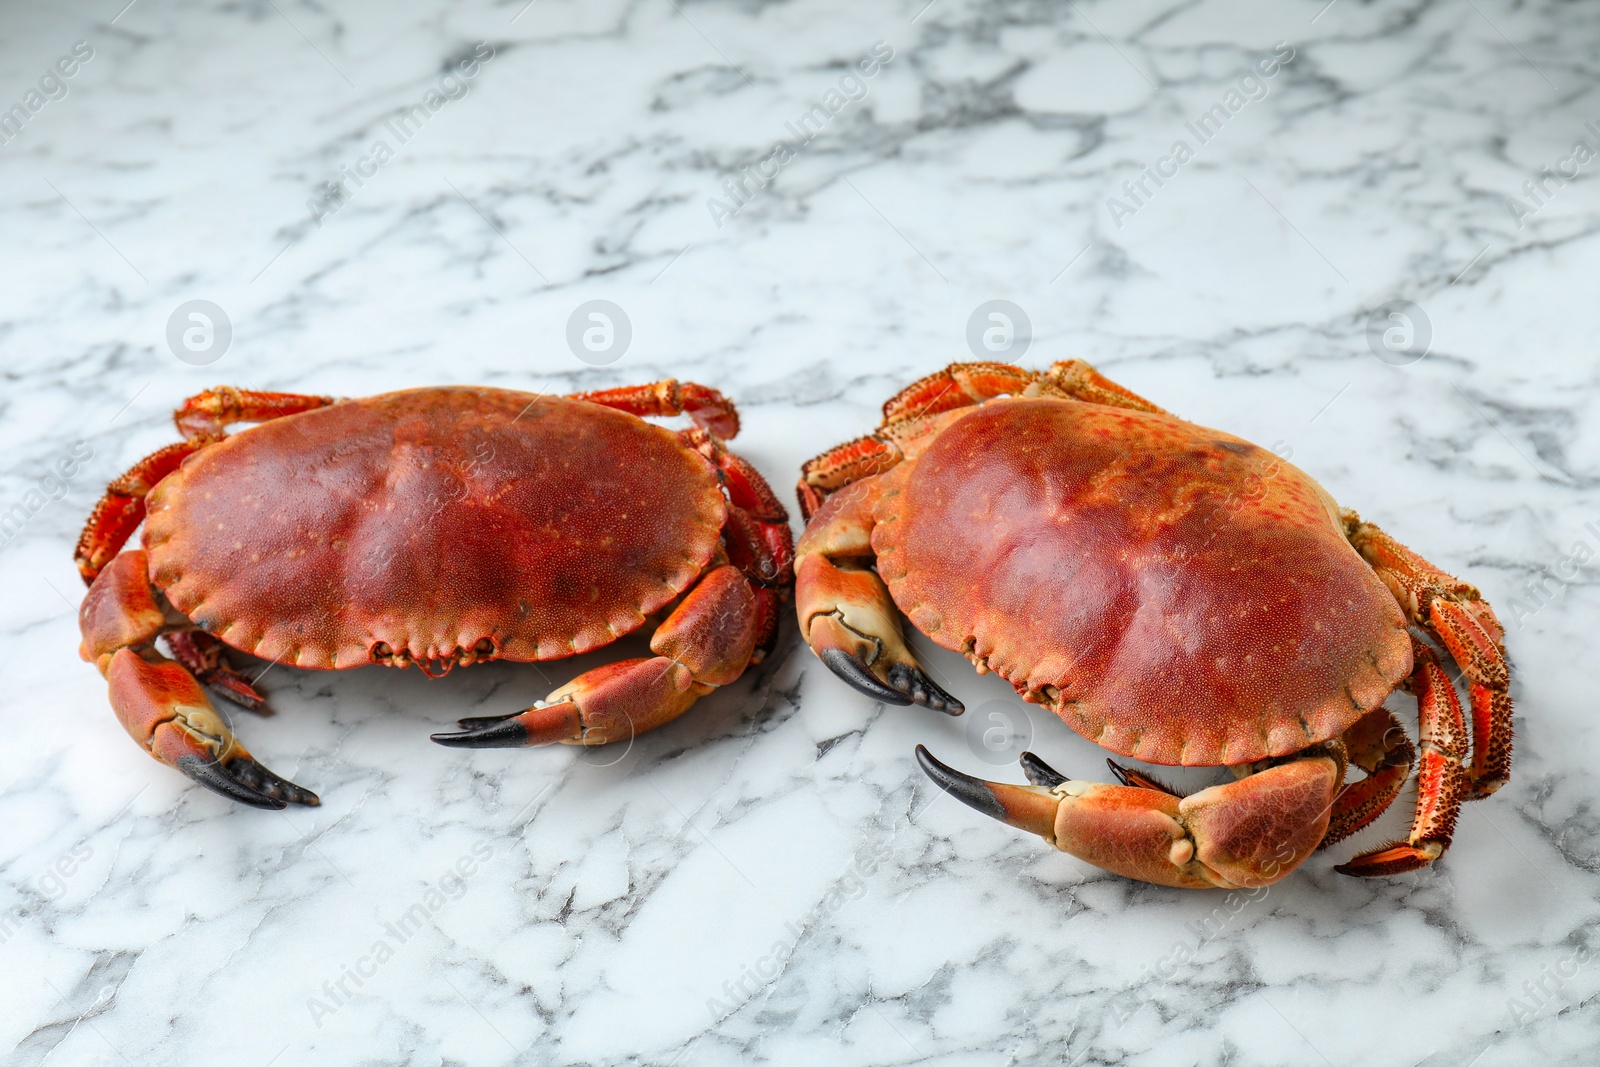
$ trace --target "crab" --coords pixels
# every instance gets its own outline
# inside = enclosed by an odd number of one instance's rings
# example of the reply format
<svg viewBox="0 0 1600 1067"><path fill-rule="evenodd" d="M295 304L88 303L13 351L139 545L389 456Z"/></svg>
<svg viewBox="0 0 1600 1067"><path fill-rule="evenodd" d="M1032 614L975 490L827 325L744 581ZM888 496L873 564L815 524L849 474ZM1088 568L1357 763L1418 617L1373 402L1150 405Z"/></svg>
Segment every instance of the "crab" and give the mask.
<svg viewBox="0 0 1600 1067"><path fill-rule="evenodd" d="M667 381L563 397L479 387L420 388L349 400L221 387L189 398L173 417L184 440L149 455L110 486L84 528L75 557L89 589L80 609L81 654L105 675L115 716L147 753L228 799L263 808L319 804L316 794L267 770L242 745L207 696L207 689L249 709L262 708L262 694L228 659L232 650L303 668L344 669L375 663L440 676L455 667L497 660L528 663L592 652L655 620L650 657L620 660L589 670L525 711L465 720L432 740L450 746L594 745L627 739L669 722L714 688L730 684L774 647L779 609L792 590L792 543L785 510L753 466L723 446L740 427L734 406L713 388ZM688 415L694 426L677 433L640 416ZM121 551L142 521L142 548ZM241 421L258 424L230 435L225 428Z"/></svg>
<svg viewBox="0 0 1600 1067"><path fill-rule="evenodd" d="M808 525L796 547L796 606L803 639L836 676L877 700L960 713L963 705L929 678L907 645L900 621L1010 683L1024 700L1050 709L1073 730L1117 755L1157 765L1227 767L1236 780L1184 795L1145 772L1108 761L1119 784L1068 779L1026 751L1020 761L1030 786L988 782L956 771L917 746L925 773L955 798L1109 872L1160 885L1190 888L1262 887L1286 876L1311 855L1371 824L1417 770L1417 803L1408 836L1358 855L1335 869L1355 876L1391 875L1423 868L1448 848L1462 801L1489 796L1509 780L1512 708L1502 626L1476 588L1443 572L1333 499L1315 480L1272 451L1174 417L1075 359L1035 373L1008 364L958 363L913 384L887 403L877 432L827 451L804 466L798 494ZM1385 700L1398 687L1416 697L1420 745L1415 747ZM1473 753L1469 761L1467 718L1441 652L1459 666L1469 697ZM1352 763L1364 776L1345 782Z"/></svg>

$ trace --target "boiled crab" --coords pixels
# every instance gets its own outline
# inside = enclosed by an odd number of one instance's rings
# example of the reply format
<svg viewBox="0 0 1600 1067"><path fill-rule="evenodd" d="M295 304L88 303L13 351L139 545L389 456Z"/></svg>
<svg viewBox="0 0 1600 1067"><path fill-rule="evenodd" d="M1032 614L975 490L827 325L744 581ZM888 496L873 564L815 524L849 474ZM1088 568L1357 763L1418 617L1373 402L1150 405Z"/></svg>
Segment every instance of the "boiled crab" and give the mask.
<svg viewBox="0 0 1600 1067"><path fill-rule="evenodd" d="M81 608L82 654L105 674L116 717L147 752L225 797L264 808L318 803L315 794L270 772L250 756L212 705L201 684L251 708L263 698L227 661L228 648L312 670L415 665L431 676L480 661L546 661L595 650L663 615L649 645L654 654L591 669L524 712L460 721L461 732L433 736L447 746L593 745L634 736L679 716L700 696L735 680L773 645L777 605L788 596L792 547L785 513L758 472L721 444L739 430L736 412L716 390L671 380L562 398L493 388L425 388L349 400L221 388L190 398L174 416L184 440L152 454L111 485L84 529L76 559L89 590ZM687 414L696 426L678 434L639 416ZM142 521L143 548L120 551ZM260 424L229 436L224 427L240 421ZM164 635L173 659L155 646Z"/></svg>
<svg viewBox="0 0 1600 1067"><path fill-rule="evenodd" d="M1365 852L1337 869L1353 875L1382 875L1414 870L1438 858L1451 840L1461 801L1491 794L1509 777L1512 709L1501 625L1474 587L1443 572L1333 500L1312 478L1279 456L1233 436L1179 420L1076 360L1034 374L1006 364L957 364L914 384L887 403L879 431L830 451L807 464L798 490L809 525L797 546L797 607L804 640L839 677L877 699L959 712L962 707L924 673L901 635L901 615L930 639L1009 681L1025 700L1048 707L1078 733L1119 755L1161 765L1226 766L1238 780L1184 796L1139 771L1112 765L1121 785L1069 780L1028 752L1021 759L1031 787L986 782L958 773L917 748L924 770L954 797L1108 871L1159 884L1196 888L1264 885L1287 875L1311 853L1368 825L1396 798L1417 764L1416 810L1408 838ZM1399 686L1416 695L1420 752L1383 701ZM1469 693L1474 746L1469 762L1467 721L1434 642L1460 666ZM1366 775L1345 783L1352 762Z"/></svg>

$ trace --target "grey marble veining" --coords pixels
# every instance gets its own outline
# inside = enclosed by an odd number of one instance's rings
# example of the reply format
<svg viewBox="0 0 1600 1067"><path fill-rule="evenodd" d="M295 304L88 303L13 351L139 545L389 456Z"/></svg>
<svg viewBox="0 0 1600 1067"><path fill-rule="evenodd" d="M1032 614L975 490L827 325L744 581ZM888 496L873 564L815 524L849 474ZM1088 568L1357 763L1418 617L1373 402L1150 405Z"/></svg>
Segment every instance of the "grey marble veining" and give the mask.
<svg viewBox="0 0 1600 1067"><path fill-rule="evenodd" d="M0 768L0 1047L14 1064L1220 1064L1507 1065L1591 1062L1600 1043L1600 859L1593 653L1600 526L1596 269L1600 19L1585 5L1400 3L691 2L545 0L458 4L113 1L75 7L9 4L0 20L1 129L0 510L23 508L0 549L7 676ZM837 683L788 633L780 653L675 723L620 750L451 751L426 738L462 715L522 708L606 655L536 667L482 666L430 683L410 671L268 671L274 717L233 719L262 761L321 793L321 809L275 814L237 809L140 755L109 714L102 680L76 657L74 538L103 483L173 436L169 410L214 383L346 395L455 380L561 392L673 376L716 384L741 404L738 447L787 495L801 461L872 426L881 401L915 377L971 354L968 319L995 298L1026 312L1032 345L994 353L1035 366L1081 356L1168 409L1291 453L1338 498L1484 590L1505 620L1516 668L1517 762L1510 786L1466 811L1448 857L1423 873L1386 880L1349 880L1332 863L1404 830L1409 793L1378 826L1262 893L1184 893L1115 879L976 814L935 791L910 758L919 741L966 769L984 770L967 721L876 704ZM1099 777L1104 753L922 640L932 668L966 704L1028 722L1033 750L1076 776ZM203 366L176 358L168 321L188 300L212 301L232 326L228 348ZM632 327L626 352L580 360L567 343L569 317L587 300L613 301Z"/></svg>

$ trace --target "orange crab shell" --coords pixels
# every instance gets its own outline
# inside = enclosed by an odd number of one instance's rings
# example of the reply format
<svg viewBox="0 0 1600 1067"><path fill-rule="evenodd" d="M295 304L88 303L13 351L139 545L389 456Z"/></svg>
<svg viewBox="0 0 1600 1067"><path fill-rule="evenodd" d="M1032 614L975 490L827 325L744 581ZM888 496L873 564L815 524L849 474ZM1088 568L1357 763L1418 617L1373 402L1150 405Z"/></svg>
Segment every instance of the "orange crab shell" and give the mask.
<svg viewBox="0 0 1600 1067"><path fill-rule="evenodd" d="M944 426L916 459L889 471L875 508L872 543L880 574L899 608L924 634L1011 682L1027 699L1048 705L1077 732L1116 753L1157 764L1234 765L1292 753L1338 735L1386 698L1413 666L1406 621L1394 598L1344 536L1337 507L1312 478L1274 454L1230 435L1158 414L1045 399L998 399L942 418Z"/></svg>
<svg viewBox="0 0 1600 1067"><path fill-rule="evenodd" d="M676 434L628 414L579 400L489 388L427 388L353 400L259 425L198 451L150 493L144 537L152 579L177 609L236 649L307 668L344 668L371 662L388 652L422 663L478 649L478 657L530 661L565 657L609 644L673 601L705 570L717 548L728 510L714 468Z"/></svg>

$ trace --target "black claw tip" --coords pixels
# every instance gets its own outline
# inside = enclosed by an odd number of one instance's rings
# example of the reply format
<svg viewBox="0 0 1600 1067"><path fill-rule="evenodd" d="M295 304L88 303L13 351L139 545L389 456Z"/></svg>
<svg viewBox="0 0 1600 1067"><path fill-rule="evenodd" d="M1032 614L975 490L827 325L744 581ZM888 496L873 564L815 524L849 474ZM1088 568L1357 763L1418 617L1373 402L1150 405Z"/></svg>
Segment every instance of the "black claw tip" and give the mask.
<svg viewBox="0 0 1600 1067"><path fill-rule="evenodd" d="M523 723L512 718L491 719L487 724L455 733L434 733L430 740L447 747L476 748L493 748L524 747L528 745L528 731ZM462 726L473 720L464 720Z"/></svg>
<svg viewBox="0 0 1600 1067"><path fill-rule="evenodd" d="M1184 793L1167 785L1153 776L1121 766L1109 757L1106 762L1112 773L1123 786L1147 789L1165 793L1177 797L1184 797Z"/></svg>
<svg viewBox="0 0 1600 1067"><path fill-rule="evenodd" d="M895 664L889 669L889 684L902 693L910 697L910 701L950 715L958 715L965 711L963 703L943 690L923 671L915 665Z"/></svg>
<svg viewBox="0 0 1600 1067"><path fill-rule="evenodd" d="M829 648L821 651L818 656L834 674L860 692L886 703L908 706L912 701L908 695L885 684L870 672L860 661L841 649Z"/></svg>
<svg viewBox="0 0 1600 1067"><path fill-rule="evenodd" d="M192 780L227 798L249 806L272 810L281 810L287 807L287 801L267 794L235 780L222 765L215 760L190 755L179 757L177 764L178 769Z"/></svg>
<svg viewBox="0 0 1600 1067"><path fill-rule="evenodd" d="M458 720L457 725L460 730L469 731L492 725L516 716L520 712L512 712L499 715L465 718Z"/></svg>
<svg viewBox="0 0 1600 1067"><path fill-rule="evenodd" d="M229 762L224 769L227 774L246 788L252 789L270 798L307 806L320 806L320 798L309 790L279 776L250 757L240 757Z"/></svg>
<svg viewBox="0 0 1600 1067"><path fill-rule="evenodd" d="M1027 778L1034 785L1052 788L1066 781L1067 777L1051 767L1036 755L1029 751L1024 751L1019 758L1019 762Z"/></svg>
<svg viewBox="0 0 1600 1067"><path fill-rule="evenodd" d="M1112 759L1107 758L1106 762L1111 772L1121 785L1126 786L1131 785L1130 780L1126 770Z"/></svg>
<svg viewBox="0 0 1600 1067"><path fill-rule="evenodd" d="M919 764L925 772L940 788L962 802L982 813L1001 821L1007 821L1007 814L1003 806L988 785L982 781L957 771L939 761L923 745L918 745L915 750Z"/></svg>

